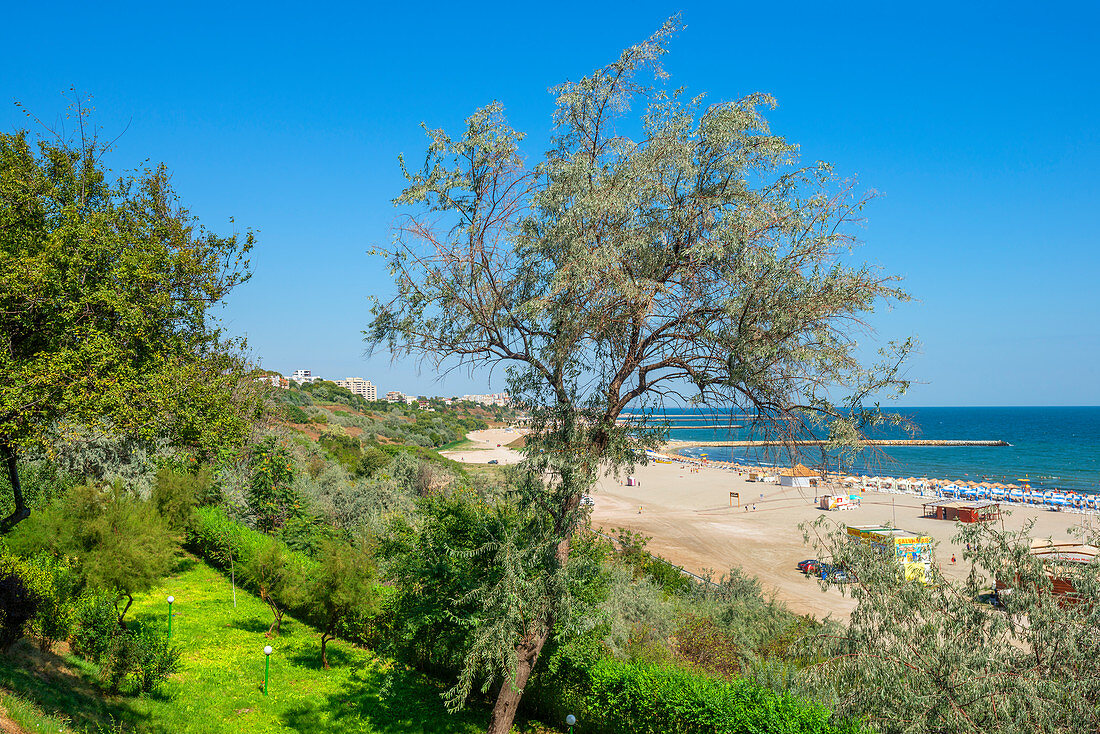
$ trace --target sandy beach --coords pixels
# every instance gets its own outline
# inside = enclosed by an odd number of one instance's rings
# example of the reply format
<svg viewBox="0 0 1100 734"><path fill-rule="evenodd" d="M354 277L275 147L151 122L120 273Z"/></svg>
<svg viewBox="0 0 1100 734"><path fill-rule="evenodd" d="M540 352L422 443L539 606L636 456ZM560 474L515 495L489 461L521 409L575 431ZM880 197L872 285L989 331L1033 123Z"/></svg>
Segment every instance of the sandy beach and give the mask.
<svg viewBox="0 0 1100 734"><path fill-rule="evenodd" d="M500 464L515 464L522 460L522 455L517 451L507 448L507 444L512 442L524 434L521 429L494 428L470 432L466 438L476 446L456 450L440 451L440 454L455 461L466 463L488 464L491 460L496 460Z"/></svg>
<svg viewBox="0 0 1100 734"><path fill-rule="evenodd" d="M765 589L799 613L847 618L855 603L834 589L825 592L796 568L798 561L815 556L797 526L825 514L834 522L849 525L890 524L933 537L938 542L936 558L947 573L963 579L970 569L962 560L962 549L949 541L956 532L956 523L922 517L922 504L935 498L865 490L859 509L826 512L818 509L814 498L828 489L783 487L771 483L751 482L729 469L707 466L694 473L689 465L654 463L635 469L638 486L625 486L622 479L604 478L593 498L592 526L609 531L620 526L651 536L649 547L654 552L696 574L712 568L717 576L734 565L759 578ZM1005 504L1004 527L1018 530L1029 518L1037 521L1032 535L1065 542L1073 540L1067 528L1089 522L1100 523L1100 518ZM730 507L730 492L739 493L741 507ZM953 552L959 560L956 565L949 563Z"/></svg>
<svg viewBox="0 0 1100 734"><path fill-rule="evenodd" d="M783 487L773 483L752 482L732 469L710 465L692 470L690 463L652 463L635 469L636 486L625 486L625 477L604 477L593 495L592 526L610 533L620 526L650 536L649 550L698 575L712 569L716 577L735 565L761 580L763 587L798 613L847 618L855 603L836 589L822 591L817 583L797 570L798 561L816 556L797 526L824 515L839 525L887 524L933 537L937 542L936 559L945 572L963 580L970 570L962 558L963 549L951 543L956 523L922 517L922 504L935 498L865 489L858 509L826 512L819 509L815 500L819 494L847 492L851 490ZM1067 543L1074 540L1067 530L1072 526L1100 522L1099 517L1003 503L1005 529L1020 529L1027 520L1035 519L1033 535ZM476 447L440 453L459 462L485 464L494 459L501 464L517 463L523 456L505 445L521 435L521 430L491 429L467 434ZM731 507L730 492L738 492L740 506ZM949 563L953 553L959 562Z"/></svg>

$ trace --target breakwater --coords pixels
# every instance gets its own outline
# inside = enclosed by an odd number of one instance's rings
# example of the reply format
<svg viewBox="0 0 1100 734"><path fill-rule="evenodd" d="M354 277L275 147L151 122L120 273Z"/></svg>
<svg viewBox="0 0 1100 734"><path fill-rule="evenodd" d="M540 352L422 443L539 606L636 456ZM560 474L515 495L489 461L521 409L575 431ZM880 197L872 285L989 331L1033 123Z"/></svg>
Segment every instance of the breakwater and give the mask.
<svg viewBox="0 0 1100 734"><path fill-rule="evenodd" d="M761 447L809 446L825 446L828 442L821 440L774 441L761 440L715 441L668 440L664 447L673 450L696 447L738 447L742 448ZM921 439L879 439L866 441L864 445L881 447L898 446L963 447L1005 447L1013 445L1003 440L943 440Z"/></svg>

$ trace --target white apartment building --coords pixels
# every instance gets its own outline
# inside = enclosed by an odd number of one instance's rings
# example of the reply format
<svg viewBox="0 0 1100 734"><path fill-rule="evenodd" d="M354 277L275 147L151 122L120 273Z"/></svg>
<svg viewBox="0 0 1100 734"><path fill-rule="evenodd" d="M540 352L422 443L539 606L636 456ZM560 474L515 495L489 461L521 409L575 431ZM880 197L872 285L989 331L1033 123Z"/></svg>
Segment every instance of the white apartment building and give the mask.
<svg viewBox="0 0 1100 734"><path fill-rule="evenodd" d="M294 381L299 384L315 382L322 379L320 376L312 376L311 371L309 370L300 369L293 372L289 379Z"/></svg>
<svg viewBox="0 0 1100 734"><path fill-rule="evenodd" d="M349 377L343 380L336 380L335 384L363 397L367 400L372 402L376 400L377 391L373 383L360 377Z"/></svg>

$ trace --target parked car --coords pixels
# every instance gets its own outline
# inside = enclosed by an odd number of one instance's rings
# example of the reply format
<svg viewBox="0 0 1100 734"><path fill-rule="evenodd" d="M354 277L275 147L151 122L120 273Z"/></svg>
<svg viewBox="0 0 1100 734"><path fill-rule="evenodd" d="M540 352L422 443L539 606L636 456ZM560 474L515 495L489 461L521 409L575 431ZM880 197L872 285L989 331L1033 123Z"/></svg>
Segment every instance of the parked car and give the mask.
<svg viewBox="0 0 1100 734"><path fill-rule="evenodd" d="M807 574L816 573L820 564L816 559L807 559L797 563L798 570Z"/></svg>
<svg viewBox="0 0 1100 734"><path fill-rule="evenodd" d="M499 461L497 459L493 459L487 462L490 465L495 465L499 464Z"/></svg>
<svg viewBox="0 0 1100 734"><path fill-rule="evenodd" d="M584 507L590 507L594 505L594 501L592 497L588 495L583 495L580 501L580 505Z"/></svg>

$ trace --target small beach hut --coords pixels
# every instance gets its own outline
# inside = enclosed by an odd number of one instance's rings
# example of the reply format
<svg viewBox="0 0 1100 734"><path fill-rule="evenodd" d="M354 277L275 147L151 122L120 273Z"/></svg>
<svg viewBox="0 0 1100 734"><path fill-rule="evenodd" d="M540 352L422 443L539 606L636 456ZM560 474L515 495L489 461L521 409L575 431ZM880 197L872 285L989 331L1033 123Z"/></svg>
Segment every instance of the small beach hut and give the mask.
<svg viewBox="0 0 1100 734"><path fill-rule="evenodd" d="M779 482L781 486L794 487L807 487L811 486L811 479L817 479L820 474L800 463L789 469L784 469L779 472Z"/></svg>

